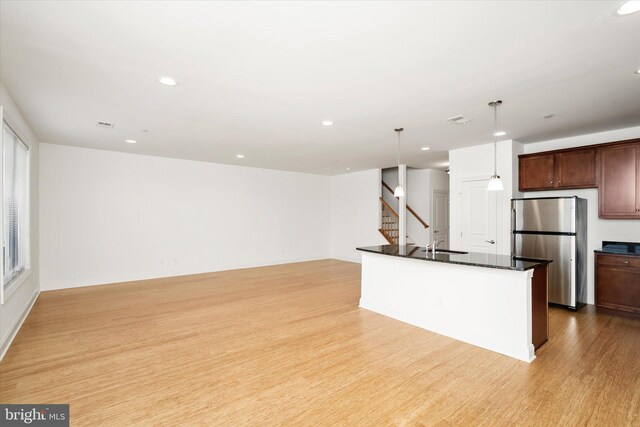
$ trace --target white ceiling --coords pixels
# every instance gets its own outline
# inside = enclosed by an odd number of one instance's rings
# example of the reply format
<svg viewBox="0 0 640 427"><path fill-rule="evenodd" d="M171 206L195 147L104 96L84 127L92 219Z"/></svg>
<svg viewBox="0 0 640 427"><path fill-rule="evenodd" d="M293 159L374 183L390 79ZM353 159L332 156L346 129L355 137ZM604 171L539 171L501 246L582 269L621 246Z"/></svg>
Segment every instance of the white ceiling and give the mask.
<svg viewBox="0 0 640 427"><path fill-rule="evenodd" d="M498 97L504 100L499 116L508 137L527 142L640 125L640 75L633 73L640 65L640 13L624 17L614 14L621 1L373 2L87 2L1 1L0 6L0 77L41 141L119 151L324 174L391 166L396 162L394 127L403 126L403 162L415 167L445 167L448 150L492 141L492 112L486 103ZM452 125L445 120L459 113L474 120L466 125ZM161 86L155 79L163 74L177 78L178 87ZM116 122L113 130L96 128L98 119ZM330 129L320 124L327 118L336 122ZM124 143L127 138L137 139L138 145ZM428 152L418 150L424 145L432 147Z"/></svg>

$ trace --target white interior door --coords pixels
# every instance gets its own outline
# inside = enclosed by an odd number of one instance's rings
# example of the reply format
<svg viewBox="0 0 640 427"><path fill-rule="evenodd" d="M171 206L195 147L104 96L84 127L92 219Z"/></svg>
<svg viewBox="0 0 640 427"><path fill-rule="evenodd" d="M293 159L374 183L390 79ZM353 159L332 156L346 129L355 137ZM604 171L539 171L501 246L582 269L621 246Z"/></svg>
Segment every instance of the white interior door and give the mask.
<svg viewBox="0 0 640 427"><path fill-rule="evenodd" d="M491 191L487 191L488 180L476 180L462 181L461 190L461 204L463 212L461 216L462 224L462 234L461 239L463 247L461 249L466 251L493 254L497 254L497 221L496 192Z"/></svg>
<svg viewBox="0 0 640 427"><path fill-rule="evenodd" d="M437 247L442 248L449 248L449 192L441 190L433 190L432 197L432 210L431 214L432 222L431 226L432 230L432 238L436 241L445 240Z"/></svg>

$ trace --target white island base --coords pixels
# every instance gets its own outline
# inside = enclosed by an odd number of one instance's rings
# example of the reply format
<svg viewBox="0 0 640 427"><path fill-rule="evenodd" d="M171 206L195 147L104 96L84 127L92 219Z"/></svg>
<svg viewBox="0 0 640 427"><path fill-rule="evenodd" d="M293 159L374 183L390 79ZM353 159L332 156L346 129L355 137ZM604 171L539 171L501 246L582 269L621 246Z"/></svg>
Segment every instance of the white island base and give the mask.
<svg viewBox="0 0 640 427"><path fill-rule="evenodd" d="M532 297L532 280L534 269L523 271L462 265L362 252L362 277L360 307L428 330L449 337L512 357L529 363L536 358L532 334L533 324L541 321L532 322L532 305L540 296ZM534 307L533 311L547 315L546 298L547 265L543 265L539 275L544 274L544 308ZM547 328L547 320L545 316L543 328ZM545 342L547 330L536 333L543 333Z"/></svg>

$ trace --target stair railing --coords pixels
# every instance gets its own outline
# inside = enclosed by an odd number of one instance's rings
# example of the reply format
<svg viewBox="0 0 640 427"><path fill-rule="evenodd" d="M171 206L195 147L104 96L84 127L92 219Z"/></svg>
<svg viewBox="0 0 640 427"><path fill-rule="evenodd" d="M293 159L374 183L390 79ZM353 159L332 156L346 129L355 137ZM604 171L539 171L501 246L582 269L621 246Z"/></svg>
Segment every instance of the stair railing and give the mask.
<svg viewBox="0 0 640 427"><path fill-rule="evenodd" d="M390 244L397 244L399 236L399 217L397 212L381 197L379 199L381 203L382 214L381 219L381 227L379 231L385 238Z"/></svg>
<svg viewBox="0 0 640 427"><path fill-rule="evenodd" d="M418 220L425 229L429 227L429 225L411 208L407 203L406 207L408 211ZM389 186L383 181L382 182L382 186L386 189L392 194L394 193L393 189ZM390 208L391 208L383 199L381 196L381 200ZM396 217L398 217L397 213L396 212Z"/></svg>

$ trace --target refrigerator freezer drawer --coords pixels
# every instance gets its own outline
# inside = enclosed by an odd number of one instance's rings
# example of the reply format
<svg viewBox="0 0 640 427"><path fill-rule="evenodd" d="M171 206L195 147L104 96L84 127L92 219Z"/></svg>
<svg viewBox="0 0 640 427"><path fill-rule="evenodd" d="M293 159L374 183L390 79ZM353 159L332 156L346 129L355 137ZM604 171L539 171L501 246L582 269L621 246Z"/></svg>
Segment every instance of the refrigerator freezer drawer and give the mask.
<svg viewBox="0 0 640 427"><path fill-rule="evenodd" d="M554 260L549 266L549 302L560 305L576 308L575 264L576 260L576 236L560 235L518 234L514 234L514 250L516 256Z"/></svg>
<svg viewBox="0 0 640 427"><path fill-rule="evenodd" d="M514 215L512 227L512 230L539 232L560 232L571 233L576 232L575 207L576 200L573 196L567 198L517 199L512 201L512 206Z"/></svg>

